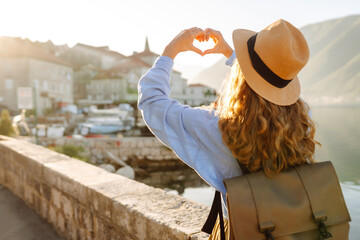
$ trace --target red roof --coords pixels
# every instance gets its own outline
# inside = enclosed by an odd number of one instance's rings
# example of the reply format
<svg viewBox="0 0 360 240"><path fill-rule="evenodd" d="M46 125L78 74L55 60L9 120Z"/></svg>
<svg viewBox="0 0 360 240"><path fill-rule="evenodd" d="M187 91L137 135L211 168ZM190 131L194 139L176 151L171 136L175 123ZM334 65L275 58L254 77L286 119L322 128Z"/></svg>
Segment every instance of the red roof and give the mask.
<svg viewBox="0 0 360 240"><path fill-rule="evenodd" d="M150 56L154 56L158 57L159 55L150 51L146 50L145 51L137 53L137 52L130 56L128 57L137 57L135 58Z"/></svg>
<svg viewBox="0 0 360 240"><path fill-rule="evenodd" d="M105 54L118 58L126 58L126 56L118 52L110 50L108 46L104 46L96 47L80 43L79 43L75 45L76 46L74 47L79 46L91 49L92 50L98 51L100 53Z"/></svg>
<svg viewBox="0 0 360 240"><path fill-rule="evenodd" d="M7 37L0 37L0 57L25 57L39 59L45 61L51 62L73 68L77 67L76 66L55 56L48 53L44 50L32 42L26 39L15 38Z"/></svg>
<svg viewBox="0 0 360 240"><path fill-rule="evenodd" d="M152 66L148 64L140 59L133 57L128 57L128 58L107 71L112 72L120 72L118 71L125 72L131 70L131 69L144 67L149 68Z"/></svg>

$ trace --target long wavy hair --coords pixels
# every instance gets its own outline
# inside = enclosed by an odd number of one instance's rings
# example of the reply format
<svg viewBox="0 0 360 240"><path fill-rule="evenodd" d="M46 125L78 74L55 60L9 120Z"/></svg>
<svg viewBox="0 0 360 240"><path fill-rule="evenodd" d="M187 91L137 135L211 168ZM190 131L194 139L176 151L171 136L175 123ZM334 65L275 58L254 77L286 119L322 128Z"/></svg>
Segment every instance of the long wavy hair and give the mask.
<svg viewBox="0 0 360 240"><path fill-rule="evenodd" d="M250 172L256 172L262 169L268 177L293 166L316 162L313 157L315 149L315 145L320 143L314 140L315 130L315 124L309 116L309 107L301 98L289 106L280 106L272 103L266 100L253 91L248 85L237 61L236 60L223 86L219 96L217 108L219 116L219 127L222 133L223 142L230 150L239 163L245 165Z"/></svg>

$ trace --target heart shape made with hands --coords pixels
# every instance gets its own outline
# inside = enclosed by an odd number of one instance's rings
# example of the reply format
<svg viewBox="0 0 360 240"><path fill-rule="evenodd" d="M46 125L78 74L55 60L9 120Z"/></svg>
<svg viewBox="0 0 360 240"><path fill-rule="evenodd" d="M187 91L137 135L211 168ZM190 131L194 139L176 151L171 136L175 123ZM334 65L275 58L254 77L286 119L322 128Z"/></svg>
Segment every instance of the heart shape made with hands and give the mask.
<svg viewBox="0 0 360 240"><path fill-rule="evenodd" d="M210 37L208 41L204 41L202 42L196 39L194 40L193 45L197 48L199 49L204 53L206 50L213 49L216 45L213 39L211 38Z"/></svg>

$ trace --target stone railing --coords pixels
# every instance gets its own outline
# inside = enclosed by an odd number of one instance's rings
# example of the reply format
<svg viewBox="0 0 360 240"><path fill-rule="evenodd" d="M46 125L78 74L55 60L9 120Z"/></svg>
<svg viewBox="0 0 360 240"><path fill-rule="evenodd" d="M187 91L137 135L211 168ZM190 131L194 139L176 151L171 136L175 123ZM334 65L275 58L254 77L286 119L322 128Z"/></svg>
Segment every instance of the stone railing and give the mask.
<svg viewBox="0 0 360 240"><path fill-rule="evenodd" d="M159 161L177 159L176 155L169 149L162 144L154 137L135 137L113 138L84 138L80 139L64 137L59 138L40 138L39 140L40 144L45 146L54 145L60 145L69 144L73 145L82 146L85 150L85 152L89 154L93 162L99 159L101 159L107 154L104 152L109 151L114 155L125 160L131 157L135 157L138 159L142 159L146 157L146 159Z"/></svg>
<svg viewBox="0 0 360 240"><path fill-rule="evenodd" d="M106 171L100 168L49 150L45 148L20 140L0 136L0 183L8 188L16 195L22 199L26 204L54 226L57 231L68 239L133 239L207 239L206 234L200 232L201 226L207 215L209 207L166 192Z"/></svg>

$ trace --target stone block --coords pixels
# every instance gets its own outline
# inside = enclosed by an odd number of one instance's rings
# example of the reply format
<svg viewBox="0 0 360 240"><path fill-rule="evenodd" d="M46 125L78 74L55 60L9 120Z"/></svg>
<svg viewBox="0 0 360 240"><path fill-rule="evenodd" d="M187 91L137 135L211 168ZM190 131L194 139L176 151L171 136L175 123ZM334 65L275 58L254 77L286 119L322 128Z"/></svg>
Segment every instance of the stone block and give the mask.
<svg viewBox="0 0 360 240"><path fill-rule="evenodd" d="M141 152L142 155L147 156L150 154L150 148L145 147L145 148L142 149Z"/></svg>
<svg viewBox="0 0 360 240"><path fill-rule="evenodd" d="M44 171L44 179L46 183L53 186L83 203L86 204L88 199L87 194L87 187L91 185L114 180L118 179L118 175L113 174L109 173L104 170L100 168L75 159L70 160L72 161L63 161L45 164L46 168Z"/></svg>
<svg viewBox="0 0 360 240"><path fill-rule="evenodd" d="M14 194L18 196L18 188L19 180L18 176L14 174L14 173L10 171L6 171L5 174L5 178L4 185L11 190Z"/></svg>
<svg viewBox="0 0 360 240"><path fill-rule="evenodd" d="M56 227L60 233L61 232L63 234L65 234L65 220L64 216L62 212L58 212L57 216L57 220Z"/></svg>
<svg viewBox="0 0 360 240"><path fill-rule="evenodd" d="M122 140L120 146L120 148L125 148L129 147L129 141L125 140Z"/></svg>
<svg viewBox="0 0 360 240"><path fill-rule="evenodd" d="M34 178L31 178L31 182L29 182L30 186L32 186L38 195L41 195L40 182L39 183L38 179Z"/></svg>
<svg viewBox="0 0 360 240"><path fill-rule="evenodd" d="M148 148L153 147L154 147L153 144L153 143L152 139L145 139L144 142L144 146L146 147L150 147Z"/></svg>
<svg viewBox="0 0 360 240"><path fill-rule="evenodd" d="M117 197L113 200L121 205L126 206L128 210L134 212L136 221L139 221L136 226L138 229L146 227L146 220L140 220L143 219L151 219L150 225L154 228L157 227L162 228L165 234L170 234L168 239L184 239L186 235L192 234L200 231L202 223L204 222L210 207L201 204L186 200L180 196L169 194L159 189L155 189L150 193L139 192L133 195L131 194ZM141 232L137 237L142 238ZM148 239L155 239L154 236ZM170 237L171 233L173 236Z"/></svg>
<svg viewBox="0 0 360 240"><path fill-rule="evenodd" d="M19 197L22 199L26 198L25 197L25 186L22 181L21 183L20 181L18 188Z"/></svg>
<svg viewBox="0 0 360 240"><path fill-rule="evenodd" d="M108 194L103 192L96 191L92 188L90 188L88 193L89 199L88 206L102 216L107 218L111 218L112 208L112 201L111 197L108 196L112 194Z"/></svg>
<svg viewBox="0 0 360 240"><path fill-rule="evenodd" d="M28 177L28 175L32 174L28 171L28 169L23 168L25 167L20 167L19 170L19 178L22 183L25 183L27 181Z"/></svg>
<svg viewBox="0 0 360 240"><path fill-rule="evenodd" d="M3 184L5 181L5 171L2 167L2 165L0 165L0 184Z"/></svg>
<svg viewBox="0 0 360 240"><path fill-rule="evenodd" d="M41 215L41 198L38 194L34 194L34 207L36 208L34 208L37 214Z"/></svg>
<svg viewBox="0 0 360 240"><path fill-rule="evenodd" d="M48 202L43 198L39 198L41 199L40 202L41 206L40 207L40 216L41 216L45 219L47 219L49 206L49 202Z"/></svg>
<svg viewBox="0 0 360 240"><path fill-rule="evenodd" d="M139 138L136 142L136 147L139 148L143 148L144 146L144 140L140 139Z"/></svg>
<svg viewBox="0 0 360 240"><path fill-rule="evenodd" d="M34 204L34 198L33 189L30 187L26 185L25 184L24 191L24 200L26 204L32 208Z"/></svg>
<svg viewBox="0 0 360 240"><path fill-rule="evenodd" d="M127 233L123 233L116 228L115 227L114 228L112 223L111 222L108 226L108 231L106 233L106 239L119 240L134 240L131 236L132 234Z"/></svg>
<svg viewBox="0 0 360 240"><path fill-rule="evenodd" d="M123 233L116 228L114 227L113 223L101 217L95 217L93 221L97 223L94 225L95 237L94 239L101 240L109 240L107 239L116 240L120 240L135 239L128 236L132 234L127 234L127 235Z"/></svg>
<svg viewBox="0 0 360 240"><path fill-rule="evenodd" d="M57 217L57 212L55 208L51 205L50 204L48 214L48 218L47 218L49 222L53 225L56 225Z"/></svg>
<svg viewBox="0 0 360 240"><path fill-rule="evenodd" d="M62 195L60 200L61 202L62 208L65 218L74 218L73 213L73 204L70 198L66 197L66 195Z"/></svg>
<svg viewBox="0 0 360 240"><path fill-rule="evenodd" d="M134 139L133 139L129 141L130 143L130 147L133 148L137 147L137 141Z"/></svg>
<svg viewBox="0 0 360 240"><path fill-rule="evenodd" d="M75 213L75 219L80 227L81 228L85 229L89 232L93 232L94 230L93 215L89 209L81 204L76 204Z"/></svg>
<svg viewBox="0 0 360 240"><path fill-rule="evenodd" d="M20 165L12 159L14 159L14 153L11 153L11 155L9 159L8 157L8 162L6 166L6 170L9 172L11 172L17 176L19 176L19 171Z"/></svg>
<svg viewBox="0 0 360 240"><path fill-rule="evenodd" d="M77 238L75 239L80 240L86 240L86 236L87 236L85 229L81 228L77 228L76 231Z"/></svg>
<svg viewBox="0 0 360 240"><path fill-rule="evenodd" d="M153 156L161 155L160 154L160 148L151 148L151 153L149 153Z"/></svg>
<svg viewBox="0 0 360 240"><path fill-rule="evenodd" d="M136 231L134 224L135 222L135 218L133 212L128 209L127 206L122 205L118 202L114 202L112 216L112 221L121 231L129 233Z"/></svg>
<svg viewBox="0 0 360 240"><path fill-rule="evenodd" d="M56 189L54 188L51 189L52 201L53 205L58 209L61 209L61 201L62 193Z"/></svg>
<svg viewBox="0 0 360 240"><path fill-rule="evenodd" d="M50 202L51 200L51 189L47 184L41 183L41 194L46 200Z"/></svg>
<svg viewBox="0 0 360 240"><path fill-rule="evenodd" d="M65 234L67 239L77 239L77 227L76 227L77 225L75 221L73 220L75 219L70 219L65 217L65 229L66 233Z"/></svg>

